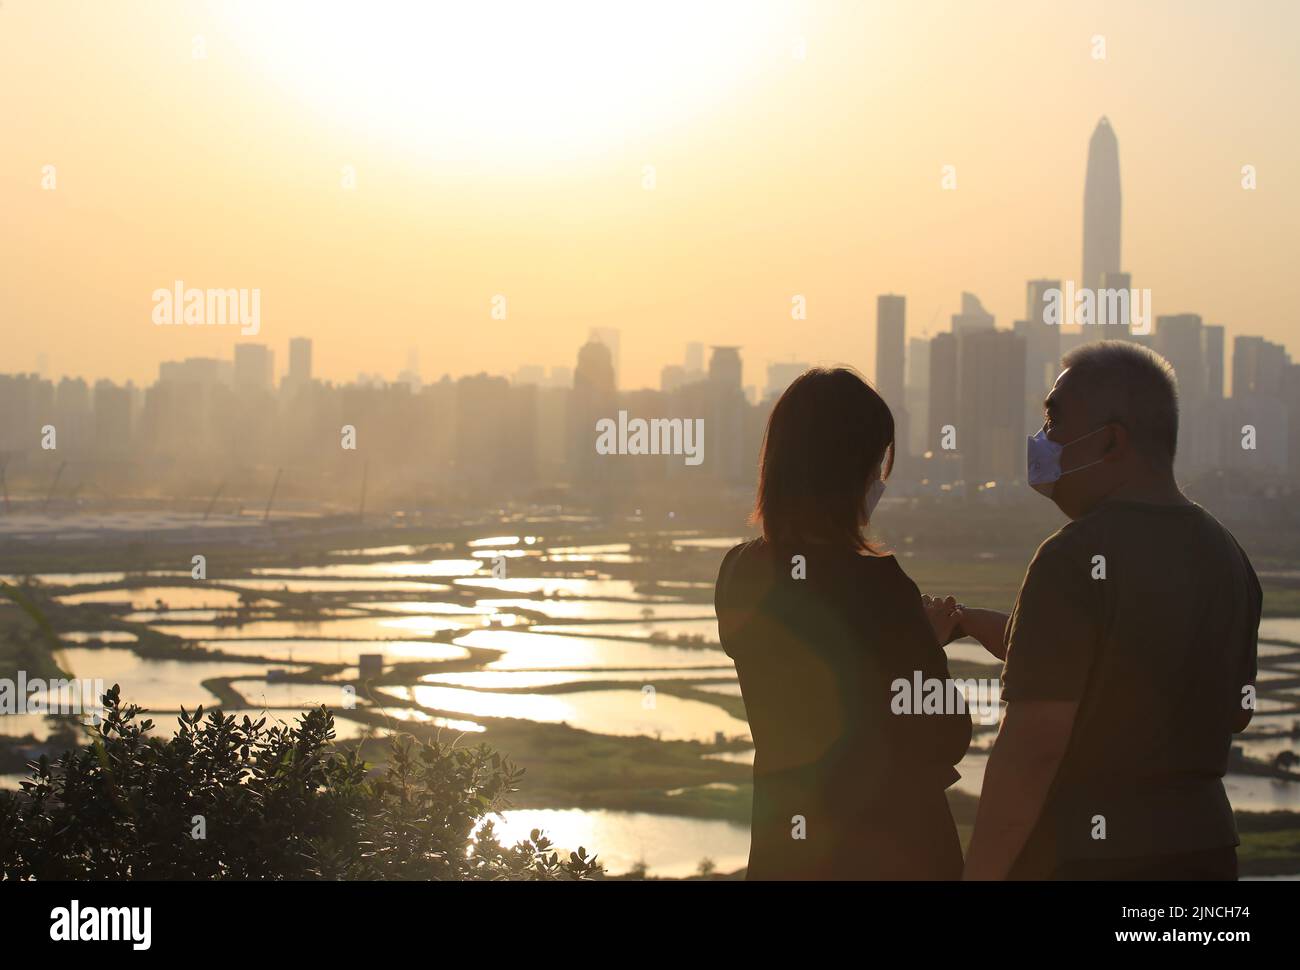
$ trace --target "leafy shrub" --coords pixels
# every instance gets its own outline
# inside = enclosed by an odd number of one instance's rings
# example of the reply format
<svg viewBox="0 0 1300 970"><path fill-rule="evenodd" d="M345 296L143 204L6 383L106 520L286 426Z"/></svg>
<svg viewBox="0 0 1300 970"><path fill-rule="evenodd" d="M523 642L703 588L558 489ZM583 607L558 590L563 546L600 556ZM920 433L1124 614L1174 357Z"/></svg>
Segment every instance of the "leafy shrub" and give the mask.
<svg viewBox="0 0 1300 970"><path fill-rule="evenodd" d="M602 868L580 848L563 860L539 831L510 848L500 844L487 817L505 806L522 772L485 746L466 747L394 737L385 773L374 778L355 752L334 747L333 717L325 707L309 711L292 728L199 710L181 713L177 734L165 741L148 735L153 725L134 704L122 708L116 684L104 697L104 716L85 745L62 755L54 765L44 755L19 792L0 792L0 876L11 879L193 879L566 880L599 877Z"/></svg>

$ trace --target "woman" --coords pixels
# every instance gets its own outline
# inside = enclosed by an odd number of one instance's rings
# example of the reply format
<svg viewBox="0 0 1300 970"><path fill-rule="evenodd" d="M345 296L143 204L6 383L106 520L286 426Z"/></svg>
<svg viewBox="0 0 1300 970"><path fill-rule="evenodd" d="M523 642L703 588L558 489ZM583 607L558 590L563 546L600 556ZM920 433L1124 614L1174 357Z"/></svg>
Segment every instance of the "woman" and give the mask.
<svg viewBox="0 0 1300 970"><path fill-rule="evenodd" d="M894 421L885 401L854 371L838 368L810 370L795 380L778 401L767 423L753 520L763 536L729 550L720 570L714 596L722 646L735 662L756 748L749 879L959 879L962 865L961 849L944 790L959 777L954 768L970 744L969 713L892 713L922 707L900 703L918 678L948 680L942 645L952 638L958 610L952 600L925 602L894 557L875 550L863 536L894 461Z"/></svg>

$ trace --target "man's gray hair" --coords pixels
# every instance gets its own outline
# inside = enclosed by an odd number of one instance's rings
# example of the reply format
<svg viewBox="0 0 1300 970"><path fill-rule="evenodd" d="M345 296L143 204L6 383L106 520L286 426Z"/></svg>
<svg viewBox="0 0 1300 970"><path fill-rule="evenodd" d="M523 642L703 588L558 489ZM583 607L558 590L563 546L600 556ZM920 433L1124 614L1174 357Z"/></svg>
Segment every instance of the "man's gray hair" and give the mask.
<svg viewBox="0 0 1300 970"><path fill-rule="evenodd" d="M1093 411L1096 422L1119 421L1127 428L1137 452L1152 461L1162 464L1172 463L1177 447L1179 413L1176 376L1173 367L1164 357L1141 345L1126 340L1109 340L1085 344L1069 352L1062 362Z"/></svg>

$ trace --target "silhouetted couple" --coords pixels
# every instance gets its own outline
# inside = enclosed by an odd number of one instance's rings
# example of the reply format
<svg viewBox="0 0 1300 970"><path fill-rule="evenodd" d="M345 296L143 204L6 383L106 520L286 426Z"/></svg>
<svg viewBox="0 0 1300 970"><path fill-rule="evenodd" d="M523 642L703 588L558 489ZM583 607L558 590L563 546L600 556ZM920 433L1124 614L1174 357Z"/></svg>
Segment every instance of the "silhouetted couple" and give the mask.
<svg viewBox="0 0 1300 970"><path fill-rule="evenodd" d="M1045 403L1046 424L1029 442L1027 480L1072 520L1038 547L1010 615L922 595L895 558L873 547L865 536L893 463L895 425L887 403L851 369L814 369L799 377L776 403L766 430L754 517L763 537L732 548L721 566L715 596L722 645L735 662L756 748L749 879L1236 878L1236 829L1223 784L1232 733L1244 730L1252 716L1261 589L1248 559L1227 530L1179 491L1173 472L1179 410L1173 373L1165 359L1135 344L1108 340L1072 352ZM965 859L945 794L971 741L969 708L954 702L944 645L970 635L1002 661L1003 718L987 764L974 832ZM924 684L926 697L901 697Z"/></svg>

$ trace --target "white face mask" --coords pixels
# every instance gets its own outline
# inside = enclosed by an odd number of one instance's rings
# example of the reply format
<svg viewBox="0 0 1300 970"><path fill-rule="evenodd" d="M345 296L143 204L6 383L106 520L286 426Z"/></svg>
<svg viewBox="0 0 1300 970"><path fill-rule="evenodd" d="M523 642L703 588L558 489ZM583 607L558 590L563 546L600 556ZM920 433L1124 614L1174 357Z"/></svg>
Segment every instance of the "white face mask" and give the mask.
<svg viewBox="0 0 1300 970"><path fill-rule="evenodd" d="M879 478L872 482L865 496L864 507L867 519L870 519L877 505L885 490L885 483Z"/></svg>
<svg viewBox="0 0 1300 970"><path fill-rule="evenodd" d="M1035 435L1028 437L1027 444L1028 481L1032 488L1050 498L1054 490L1054 485L1063 475L1073 473L1101 463L1102 459L1062 472L1060 465L1061 455L1065 448L1105 429L1104 425L1065 444L1054 442L1046 437L1045 428L1041 428Z"/></svg>

